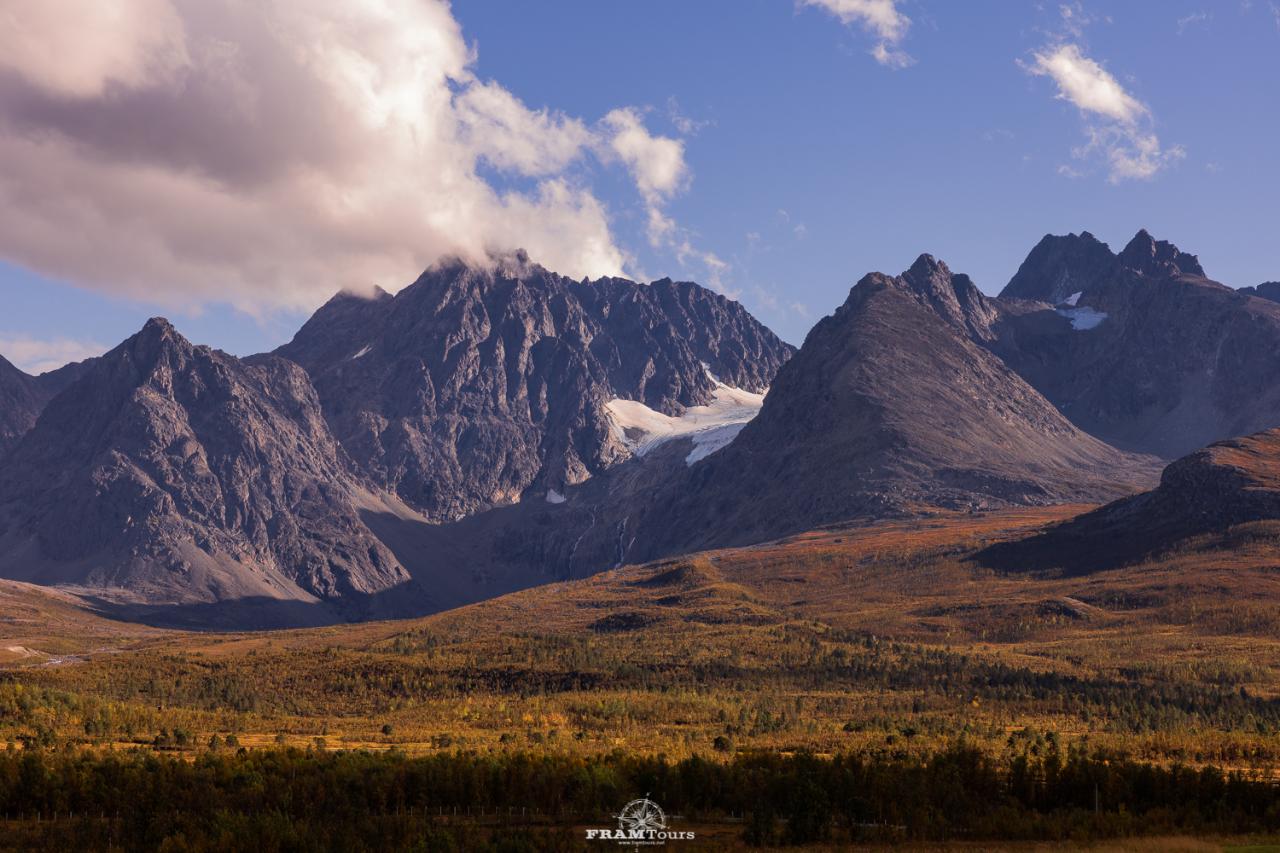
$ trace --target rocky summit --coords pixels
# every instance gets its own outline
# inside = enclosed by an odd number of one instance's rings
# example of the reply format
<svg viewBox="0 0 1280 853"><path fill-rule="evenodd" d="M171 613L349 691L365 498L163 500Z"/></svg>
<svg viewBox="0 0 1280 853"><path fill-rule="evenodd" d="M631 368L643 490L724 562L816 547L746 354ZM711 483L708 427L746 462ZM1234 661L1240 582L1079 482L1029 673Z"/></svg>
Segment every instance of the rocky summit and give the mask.
<svg viewBox="0 0 1280 853"><path fill-rule="evenodd" d="M91 364L84 374L47 405L37 422L0 468L0 574L9 578L101 590L117 604L179 607L225 601L293 601L303 605L342 601L358 614L360 601L408 582L408 575L393 556L361 523L356 508L378 502L329 432L306 373L286 360L269 356L245 362L206 347L192 346L165 320L153 319L137 334Z"/></svg>
<svg viewBox="0 0 1280 853"><path fill-rule="evenodd" d="M441 261L400 292L339 293L273 354L241 359L190 343L160 319L100 358L34 378L0 360L0 577L74 588L129 618L242 628L439 611L548 581L581 577L624 564L709 547L753 544L825 525L1052 504L1115 502L1074 527L1107 544L1106 554L1051 541L1051 551L1101 564L1141 545L1267 514L1270 488L1239 473L1263 471L1263 437L1196 448L1280 425L1280 307L1269 285L1235 291L1208 278L1197 257L1141 230L1118 254L1087 232L1043 238L997 298L926 253L900 275L865 274L796 352L732 300L687 281L568 280L516 252L481 265ZM1186 454L1149 493L1166 461Z"/></svg>
<svg viewBox="0 0 1280 853"><path fill-rule="evenodd" d="M1141 230L1117 256L1088 233L1044 238L1000 295L1001 313L988 346L1080 428L1121 449L1173 459L1211 442L1280 425L1280 304L1261 298L1251 298L1208 278L1197 258Z"/></svg>
<svg viewBox="0 0 1280 853"><path fill-rule="evenodd" d="M996 302L983 296L967 276L952 273L944 263L924 254L901 276L870 274L855 284L843 306L812 329L797 355L782 368L761 411L732 444L693 467L657 500L638 537L646 556L711 545L744 544L839 521L909 515L939 509L977 510L1003 506L1101 500L1131 491L1154 476L1154 460L1125 454L1082 432L984 345L1000 315Z"/></svg>
<svg viewBox="0 0 1280 853"><path fill-rule="evenodd" d="M368 298L343 293L326 304L277 354L298 362L311 376L332 429L348 453L372 480L433 520L456 520L481 510L565 491L631 456L604 406L617 397L670 416L710 402L719 383L762 393L793 350L736 303L695 284L664 279L647 285L621 279L574 281L552 273L517 252L486 268L446 261L394 296L380 292Z"/></svg>

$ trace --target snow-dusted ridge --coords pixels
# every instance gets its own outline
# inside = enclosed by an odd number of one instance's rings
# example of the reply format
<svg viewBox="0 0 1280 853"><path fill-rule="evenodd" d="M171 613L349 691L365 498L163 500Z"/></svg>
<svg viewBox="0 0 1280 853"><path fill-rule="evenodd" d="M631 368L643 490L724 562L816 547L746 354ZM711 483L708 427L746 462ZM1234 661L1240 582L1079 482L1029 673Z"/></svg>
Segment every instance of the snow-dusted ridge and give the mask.
<svg viewBox="0 0 1280 853"><path fill-rule="evenodd" d="M713 401L707 405L691 407L678 417L668 416L637 401L615 398L604 405L618 439L637 456L643 456L658 445L679 437L691 437L695 447L685 458L686 465L691 465L729 444L747 422L755 417L763 403L764 394L756 394L717 382Z"/></svg>

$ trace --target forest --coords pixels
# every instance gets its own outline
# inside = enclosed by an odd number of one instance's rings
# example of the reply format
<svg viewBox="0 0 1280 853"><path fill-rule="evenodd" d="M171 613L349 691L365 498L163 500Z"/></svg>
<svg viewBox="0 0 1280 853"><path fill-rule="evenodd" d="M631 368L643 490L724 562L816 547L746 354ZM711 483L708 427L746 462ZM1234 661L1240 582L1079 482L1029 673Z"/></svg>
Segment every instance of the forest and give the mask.
<svg viewBox="0 0 1280 853"><path fill-rule="evenodd" d="M857 841L1028 840L1074 841L1186 833L1242 835L1280 831L1280 790L1274 784L1211 768L1159 767L1077 749L1064 750L1052 736L998 759L961 742L924 758L889 755L740 754L728 761L638 756L621 752L594 756L451 753L416 758L397 752L236 749L205 753L190 761L138 752L13 750L0 754L0 849L21 850L25 845L64 849L220 850L230 843L268 853L297 850L559 850L585 847L577 826L608 824L620 803L645 794L663 805L676 826L718 826L723 842L760 846L788 846Z"/></svg>

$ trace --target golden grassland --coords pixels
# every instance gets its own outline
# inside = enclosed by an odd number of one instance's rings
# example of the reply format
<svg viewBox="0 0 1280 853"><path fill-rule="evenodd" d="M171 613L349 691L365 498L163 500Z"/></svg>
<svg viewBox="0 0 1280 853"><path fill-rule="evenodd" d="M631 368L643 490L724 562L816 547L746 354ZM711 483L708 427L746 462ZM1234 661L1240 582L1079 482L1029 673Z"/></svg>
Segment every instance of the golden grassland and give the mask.
<svg viewBox="0 0 1280 853"><path fill-rule="evenodd" d="M1215 764L1268 778L1280 765L1280 553L1275 530L1256 525L1194 542L1138 566L1075 577L996 573L973 558L985 544L1022 535L1081 511L1079 506L822 530L764 546L711 552L554 584L423 619L265 633L206 634L157 630L105 620L77 606L74 599L11 583L0 589L0 744L139 746L192 755L224 744L403 750L410 753L468 750L725 756L745 750L925 754L960 738L998 754L1082 742L1158 763Z"/></svg>

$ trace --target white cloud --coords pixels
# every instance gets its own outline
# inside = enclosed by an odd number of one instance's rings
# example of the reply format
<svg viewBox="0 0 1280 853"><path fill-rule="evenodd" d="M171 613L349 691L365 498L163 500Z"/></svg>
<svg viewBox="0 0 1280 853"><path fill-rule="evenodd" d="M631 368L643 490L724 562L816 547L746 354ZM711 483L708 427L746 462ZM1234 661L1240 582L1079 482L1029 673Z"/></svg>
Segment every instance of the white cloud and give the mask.
<svg viewBox="0 0 1280 853"><path fill-rule="evenodd" d="M622 163L633 178L647 213L673 236L680 230L663 208L690 181L681 141L649 133L638 110L617 108L598 123L526 105L499 84L476 77L476 57L444 0L262 0L66 0L58 3L4 3L0 15L6 34L0 61L0 256L43 274L97 289L183 306L221 300L256 314L279 307L310 308L340 287L382 286L394 291L443 254L456 254L479 261L492 252L524 247L538 262L571 276L622 274L629 255L615 242L609 212L587 183L587 160ZM496 185L484 178L485 164L501 177Z"/></svg>
<svg viewBox="0 0 1280 853"><path fill-rule="evenodd" d="M800 5L821 8L838 18L845 25L858 25L877 37L878 41L871 51L872 56L881 64L895 68L903 68L913 64L914 59L898 47L909 29L911 22L897 7L897 0L798 0Z"/></svg>
<svg viewBox="0 0 1280 853"><path fill-rule="evenodd" d="M135 0L125 3L106 2L75 4L74 14L67 14L72 4L53 2L8 2L0 12L0 23L4 32L4 49L0 54L0 68L23 75L49 91L68 97L93 97L102 95L107 86L135 87L157 78L171 77L190 63L182 23L167 0ZM54 44L59 48L55 57L51 48Z"/></svg>
<svg viewBox="0 0 1280 853"><path fill-rule="evenodd" d="M23 335L0 336L0 354L25 372L36 375L58 368L68 363L98 356L110 348L93 342L61 338L42 340Z"/></svg>
<svg viewBox="0 0 1280 853"><path fill-rule="evenodd" d="M1109 178L1113 183L1129 179L1147 179L1186 154L1180 146L1163 147L1152 128L1152 117L1149 108L1133 96L1101 65L1084 54L1077 44L1063 43L1048 47L1033 54L1033 62L1026 66L1031 74L1050 77L1058 87L1057 97L1075 105L1085 118L1088 142L1074 151L1078 159L1086 159L1099 153L1109 165ZM1064 174L1076 175L1076 170L1059 170Z"/></svg>
<svg viewBox="0 0 1280 853"><path fill-rule="evenodd" d="M645 126L639 111L633 108L619 108L607 113L602 122L609 134L607 143L609 150L623 162L634 177L637 187L646 200L658 204L668 198L680 188L687 174L683 153L683 143L678 140L652 135Z"/></svg>
<svg viewBox="0 0 1280 853"><path fill-rule="evenodd" d="M1114 77L1095 61L1083 55L1076 44L1063 44L1034 54L1033 74L1050 76L1059 86L1059 98L1068 100L1083 111L1095 113L1126 123L1132 123L1148 113L1146 107L1126 92Z"/></svg>

